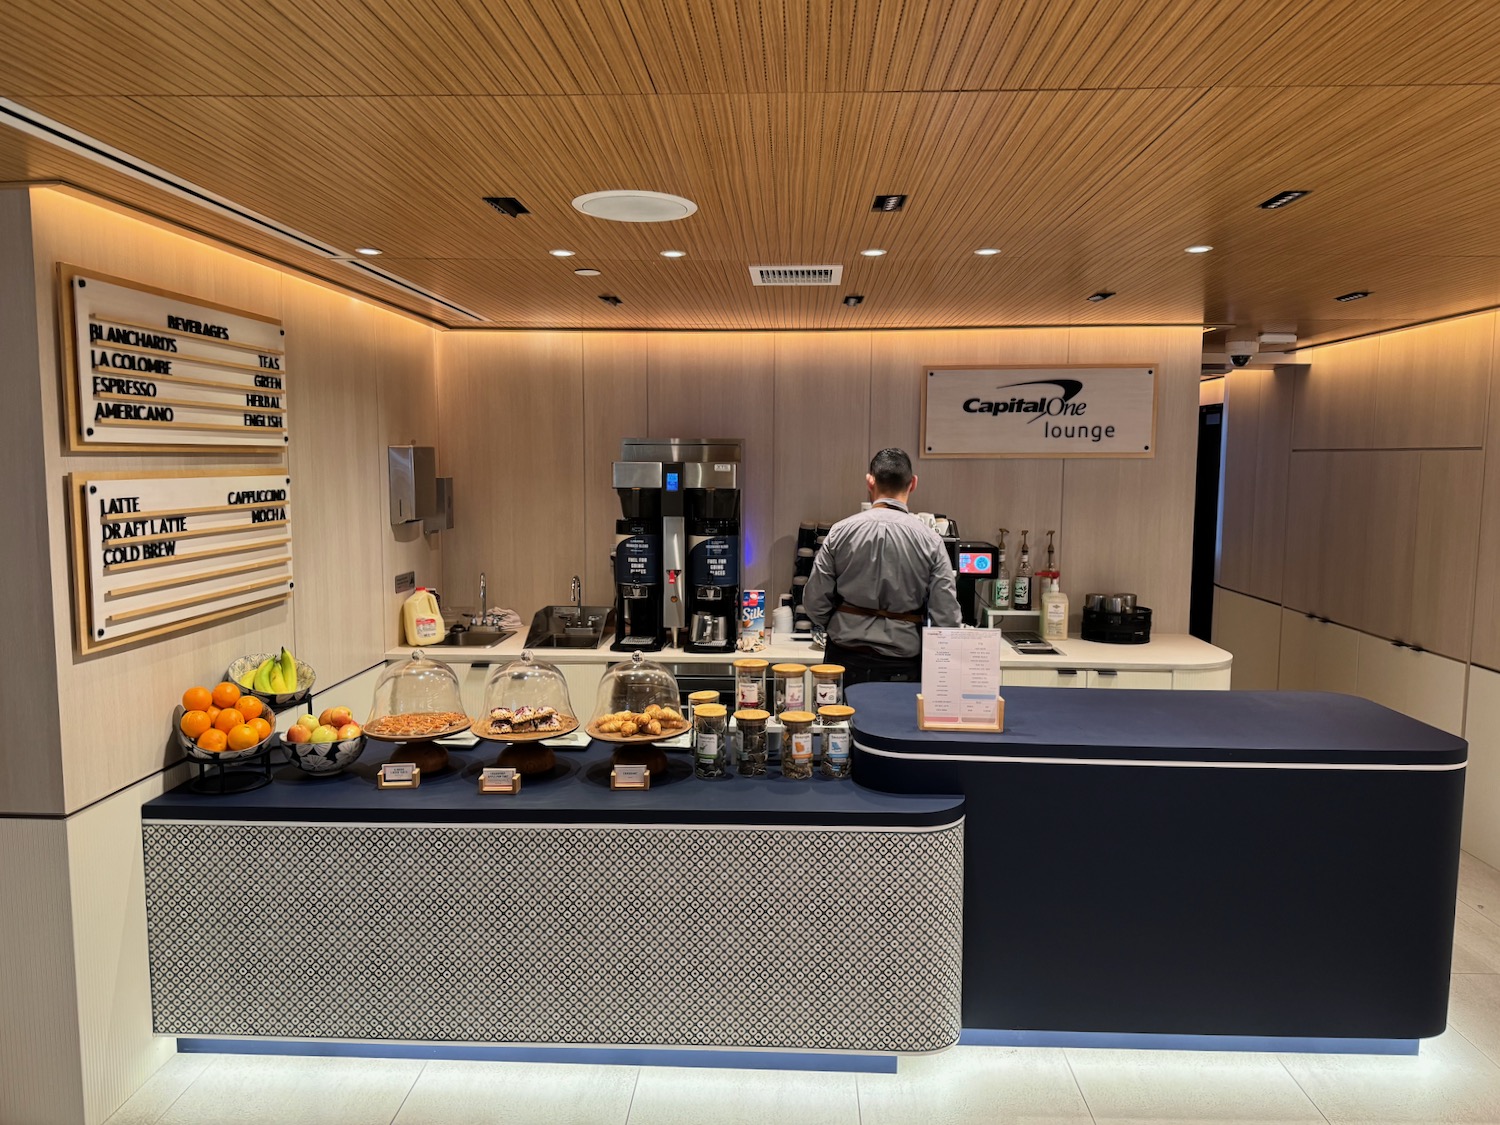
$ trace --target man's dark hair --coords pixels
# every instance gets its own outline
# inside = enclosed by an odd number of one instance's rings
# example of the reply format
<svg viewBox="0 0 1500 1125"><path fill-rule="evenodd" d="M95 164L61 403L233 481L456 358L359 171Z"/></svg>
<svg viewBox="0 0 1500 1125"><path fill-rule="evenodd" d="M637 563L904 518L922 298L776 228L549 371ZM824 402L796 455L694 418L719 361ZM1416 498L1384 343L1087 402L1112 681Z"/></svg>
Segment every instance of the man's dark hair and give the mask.
<svg viewBox="0 0 1500 1125"><path fill-rule="evenodd" d="M869 472L874 479L877 487L882 493L899 493L907 490L913 478L913 473L911 461L907 453L899 448L885 448L876 453L870 463Z"/></svg>

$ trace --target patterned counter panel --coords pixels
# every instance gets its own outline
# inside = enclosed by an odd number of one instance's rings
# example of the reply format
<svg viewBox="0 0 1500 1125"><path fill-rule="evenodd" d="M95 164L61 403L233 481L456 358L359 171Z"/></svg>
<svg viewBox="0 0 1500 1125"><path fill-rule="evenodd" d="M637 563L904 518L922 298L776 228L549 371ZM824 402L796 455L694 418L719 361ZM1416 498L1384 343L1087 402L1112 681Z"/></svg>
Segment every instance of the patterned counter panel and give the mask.
<svg viewBox="0 0 1500 1125"><path fill-rule="evenodd" d="M960 1027L964 823L931 829L467 825L326 825L148 821L143 827L155 1031L172 1035L485 1043L710 1046L913 1052L938 1050L956 1042Z"/></svg>

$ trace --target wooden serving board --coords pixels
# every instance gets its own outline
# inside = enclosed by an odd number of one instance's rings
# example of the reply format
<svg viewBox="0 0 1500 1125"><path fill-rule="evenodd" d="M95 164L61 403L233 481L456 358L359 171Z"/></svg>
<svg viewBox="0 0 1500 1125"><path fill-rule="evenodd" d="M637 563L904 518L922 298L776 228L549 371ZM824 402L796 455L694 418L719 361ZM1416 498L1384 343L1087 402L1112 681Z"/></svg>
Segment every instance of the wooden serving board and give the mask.
<svg viewBox="0 0 1500 1125"><path fill-rule="evenodd" d="M681 728L655 735L648 734L627 736L616 733L599 733L594 723L590 723L586 729L590 737L610 743L631 745L636 744L643 745L662 741L677 737L691 730L691 725L685 725Z"/></svg>
<svg viewBox="0 0 1500 1125"><path fill-rule="evenodd" d="M521 743L543 741L547 739L563 737L577 730L579 725L577 719L564 717L560 727L555 730L512 733L492 733L489 719L476 720L471 728L472 732L477 738L488 741L507 743Z"/></svg>

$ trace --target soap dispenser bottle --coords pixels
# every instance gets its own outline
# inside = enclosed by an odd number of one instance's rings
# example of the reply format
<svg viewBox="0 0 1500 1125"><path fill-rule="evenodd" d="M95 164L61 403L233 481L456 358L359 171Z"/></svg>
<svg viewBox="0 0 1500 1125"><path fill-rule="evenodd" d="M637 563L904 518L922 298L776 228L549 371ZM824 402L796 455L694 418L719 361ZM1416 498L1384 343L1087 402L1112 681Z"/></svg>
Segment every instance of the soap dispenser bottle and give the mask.
<svg viewBox="0 0 1500 1125"><path fill-rule="evenodd" d="M1029 531L1023 528L1019 564L1013 587L1013 601L1015 610L1030 611L1032 607L1032 569L1030 560L1028 540Z"/></svg>
<svg viewBox="0 0 1500 1125"><path fill-rule="evenodd" d="M1069 608L1068 598L1060 589L1060 575L1054 564L1054 550L1052 541L1055 531L1048 531L1048 563L1046 575L1046 587L1041 599L1042 634L1044 639L1050 641L1067 639Z"/></svg>
<svg viewBox="0 0 1500 1125"><path fill-rule="evenodd" d="M1011 577L1006 559L1005 537L1009 530L1001 527L998 532L998 557L993 586L993 604L996 609L1009 610L1012 606L1012 596Z"/></svg>

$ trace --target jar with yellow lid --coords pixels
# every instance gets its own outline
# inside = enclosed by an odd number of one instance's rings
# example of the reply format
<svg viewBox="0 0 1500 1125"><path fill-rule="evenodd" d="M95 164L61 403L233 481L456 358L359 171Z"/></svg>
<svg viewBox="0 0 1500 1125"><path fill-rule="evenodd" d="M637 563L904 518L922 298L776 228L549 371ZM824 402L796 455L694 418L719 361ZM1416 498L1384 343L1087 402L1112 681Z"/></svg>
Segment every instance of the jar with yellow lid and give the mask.
<svg viewBox="0 0 1500 1125"><path fill-rule="evenodd" d="M813 713L803 710L790 710L781 713L780 717L785 729L782 742L781 761L782 776L791 779L810 779L813 775L813 725L816 718Z"/></svg>
<svg viewBox="0 0 1500 1125"><path fill-rule="evenodd" d="M823 706L818 709L818 730L821 746L821 770L824 777L833 778L846 778L850 776L852 764L851 754L852 740L851 722L855 708L840 704Z"/></svg>
<svg viewBox="0 0 1500 1125"><path fill-rule="evenodd" d="M735 681L735 700L737 709L752 709L763 708L767 704L766 677L769 662L763 659L753 658L743 658L733 662Z"/></svg>
<svg viewBox="0 0 1500 1125"><path fill-rule="evenodd" d="M768 739L766 726L770 713L757 707L735 711L734 718L740 739L738 768L741 776L763 776L767 773L768 751Z"/></svg>
<svg viewBox="0 0 1500 1125"><path fill-rule="evenodd" d="M807 705L806 680L807 669L805 665L794 663L778 663L771 668L775 679L774 706L777 713L788 711L802 711Z"/></svg>
<svg viewBox="0 0 1500 1125"><path fill-rule="evenodd" d="M726 751L727 711L724 705L716 703L704 703L695 708L693 722L694 740L694 771L696 776L702 778L715 778L724 776L726 772Z"/></svg>
<svg viewBox="0 0 1500 1125"><path fill-rule="evenodd" d="M820 708L829 705L840 705L844 703L842 682L845 671L845 666L825 663L814 665L810 668L813 684L813 705Z"/></svg>

